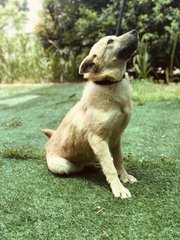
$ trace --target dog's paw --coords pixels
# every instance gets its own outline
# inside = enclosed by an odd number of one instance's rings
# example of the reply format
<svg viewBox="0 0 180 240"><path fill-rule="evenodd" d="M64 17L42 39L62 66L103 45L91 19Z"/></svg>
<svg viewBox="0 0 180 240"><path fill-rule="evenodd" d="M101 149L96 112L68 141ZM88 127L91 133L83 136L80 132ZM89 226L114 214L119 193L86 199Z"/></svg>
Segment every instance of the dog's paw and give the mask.
<svg viewBox="0 0 180 240"><path fill-rule="evenodd" d="M126 174L128 175L122 175L121 174L120 179L123 183L127 183L128 182L132 184L136 182L137 182L137 180L134 176L130 175Z"/></svg>
<svg viewBox="0 0 180 240"><path fill-rule="evenodd" d="M119 187L112 189L112 191L115 197L118 198L124 199L132 197L131 196L131 194L127 188L123 187L121 187L117 188Z"/></svg>

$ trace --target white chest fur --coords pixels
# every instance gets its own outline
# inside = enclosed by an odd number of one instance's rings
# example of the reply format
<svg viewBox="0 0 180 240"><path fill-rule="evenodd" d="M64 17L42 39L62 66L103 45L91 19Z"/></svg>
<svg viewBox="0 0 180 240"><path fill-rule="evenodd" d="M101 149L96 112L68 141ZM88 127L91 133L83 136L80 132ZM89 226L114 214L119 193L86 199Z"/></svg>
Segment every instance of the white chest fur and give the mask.
<svg viewBox="0 0 180 240"><path fill-rule="evenodd" d="M125 79L124 79L118 83L106 86L98 85L92 82L88 82L85 88L81 101L86 108L86 116L89 120L86 122L91 122L91 127L93 130L93 132L99 132L104 133L104 137L109 139L117 135L121 134L128 123L130 118L132 108L131 99L131 88L129 82Z"/></svg>

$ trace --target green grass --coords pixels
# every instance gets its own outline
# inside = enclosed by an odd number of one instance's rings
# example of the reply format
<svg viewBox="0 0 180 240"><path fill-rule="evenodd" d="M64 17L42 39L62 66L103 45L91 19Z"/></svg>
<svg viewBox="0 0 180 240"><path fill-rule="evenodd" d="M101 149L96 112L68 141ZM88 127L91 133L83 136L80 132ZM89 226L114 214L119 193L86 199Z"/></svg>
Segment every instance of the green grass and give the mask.
<svg viewBox="0 0 180 240"><path fill-rule="evenodd" d="M86 169L83 173L69 177L59 177L52 174L47 170L44 147L47 139L39 130L46 127L55 129L66 113L80 97L84 84L68 84L48 86L47 85L10 87L0 88L0 134L1 138L0 151L0 179L1 183L0 202L0 233L1 239L14 240L23 240L42 239L55 240L59 239L92 240L111 239L138 240L145 239L154 240L161 239L165 240L180 239L180 200L179 187L180 181L179 177L180 167L180 143L179 139L180 133L180 85L159 85L147 82L135 82L133 86L134 90L134 107L132 119L123 137L123 151L128 171L138 178L139 182L133 185L126 184L133 195L132 199L123 201L114 198L104 177L100 171L90 171Z"/></svg>

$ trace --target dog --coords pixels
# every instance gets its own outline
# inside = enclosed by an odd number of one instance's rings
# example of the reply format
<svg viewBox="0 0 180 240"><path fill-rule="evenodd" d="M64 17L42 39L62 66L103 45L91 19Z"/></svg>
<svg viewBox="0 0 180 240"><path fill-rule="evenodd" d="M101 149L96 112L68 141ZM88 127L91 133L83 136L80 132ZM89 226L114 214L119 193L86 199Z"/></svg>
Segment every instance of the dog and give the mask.
<svg viewBox="0 0 180 240"><path fill-rule="evenodd" d="M127 63L138 47L139 39L136 30L133 30L120 36L107 36L102 38L93 46L88 55L81 63L79 69L79 73L89 80L86 84L83 94L79 102L70 110L62 121L57 130L44 129L43 132L50 138L46 145L46 158L48 167L50 171L56 174L67 174L76 173L82 171L84 167L90 163L98 161L115 197L123 199L132 197L128 189L124 187L122 183L133 183L137 181L136 178L128 174L124 166L121 151L121 135L128 124L131 116L132 107L131 96L131 88L129 82L123 77L125 73Z"/></svg>

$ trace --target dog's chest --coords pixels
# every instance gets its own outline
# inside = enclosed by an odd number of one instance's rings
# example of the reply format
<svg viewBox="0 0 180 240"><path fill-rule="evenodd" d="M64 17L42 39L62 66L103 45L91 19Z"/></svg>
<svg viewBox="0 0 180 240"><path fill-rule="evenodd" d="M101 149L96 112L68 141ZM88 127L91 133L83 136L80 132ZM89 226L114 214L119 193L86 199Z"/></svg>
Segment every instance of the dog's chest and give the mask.
<svg viewBox="0 0 180 240"><path fill-rule="evenodd" d="M90 125L94 130L104 134L105 135L110 136L115 132L119 133L123 131L129 121L131 113L132 108L131 99L131 93L129 84L126 80L122 80L118 85L114 85L110 87L106 88L106 87L97 86L93 83L89 83L86 88L84 94L82 101L83 105L86 104L87 113L86 111L87 122L91 122Z"/></svg>
<svg viewBox="0 0 180 240"><path fill-rule="evenodd" d="M121 103L122 104L115 102L110 102L108 105L108 100L101 109L97 107L92 109L92 114L90 117L93 123L93 126L95 126L95 129L100 129L100 130L104 129L105 133L107 133L107 135L111 136L113 132L114 132L119 134L125 127L128 123L131 115L131 104L129 103L125 105Z"/></svg>
<svg viewBox="0 0 180 240"><path fill-rule="evenodd" d="M111 102L111 108L113 112L111 120L111 127L109 130L109 137L110 135L109 142L110 146L112 146L112 147L117 144L121 135L127 126L130 120L132 109L132 104L131 99L129 94L125 94L121 93L120 94L115 96L114 101Z"/></svg>
<svg viewBox="0 0 180 240"><path fill-rule="evenodd" d="M125 128L123 127L127 125L130 119L132 108L131 104L130 102L126 102L126 104L125 104L121 102L121 103L118 104L114 107L113 116L111 120L112 122L112 126L114 130L115 128L118 133L118 128L121 132L121 130Z"/></svg>

